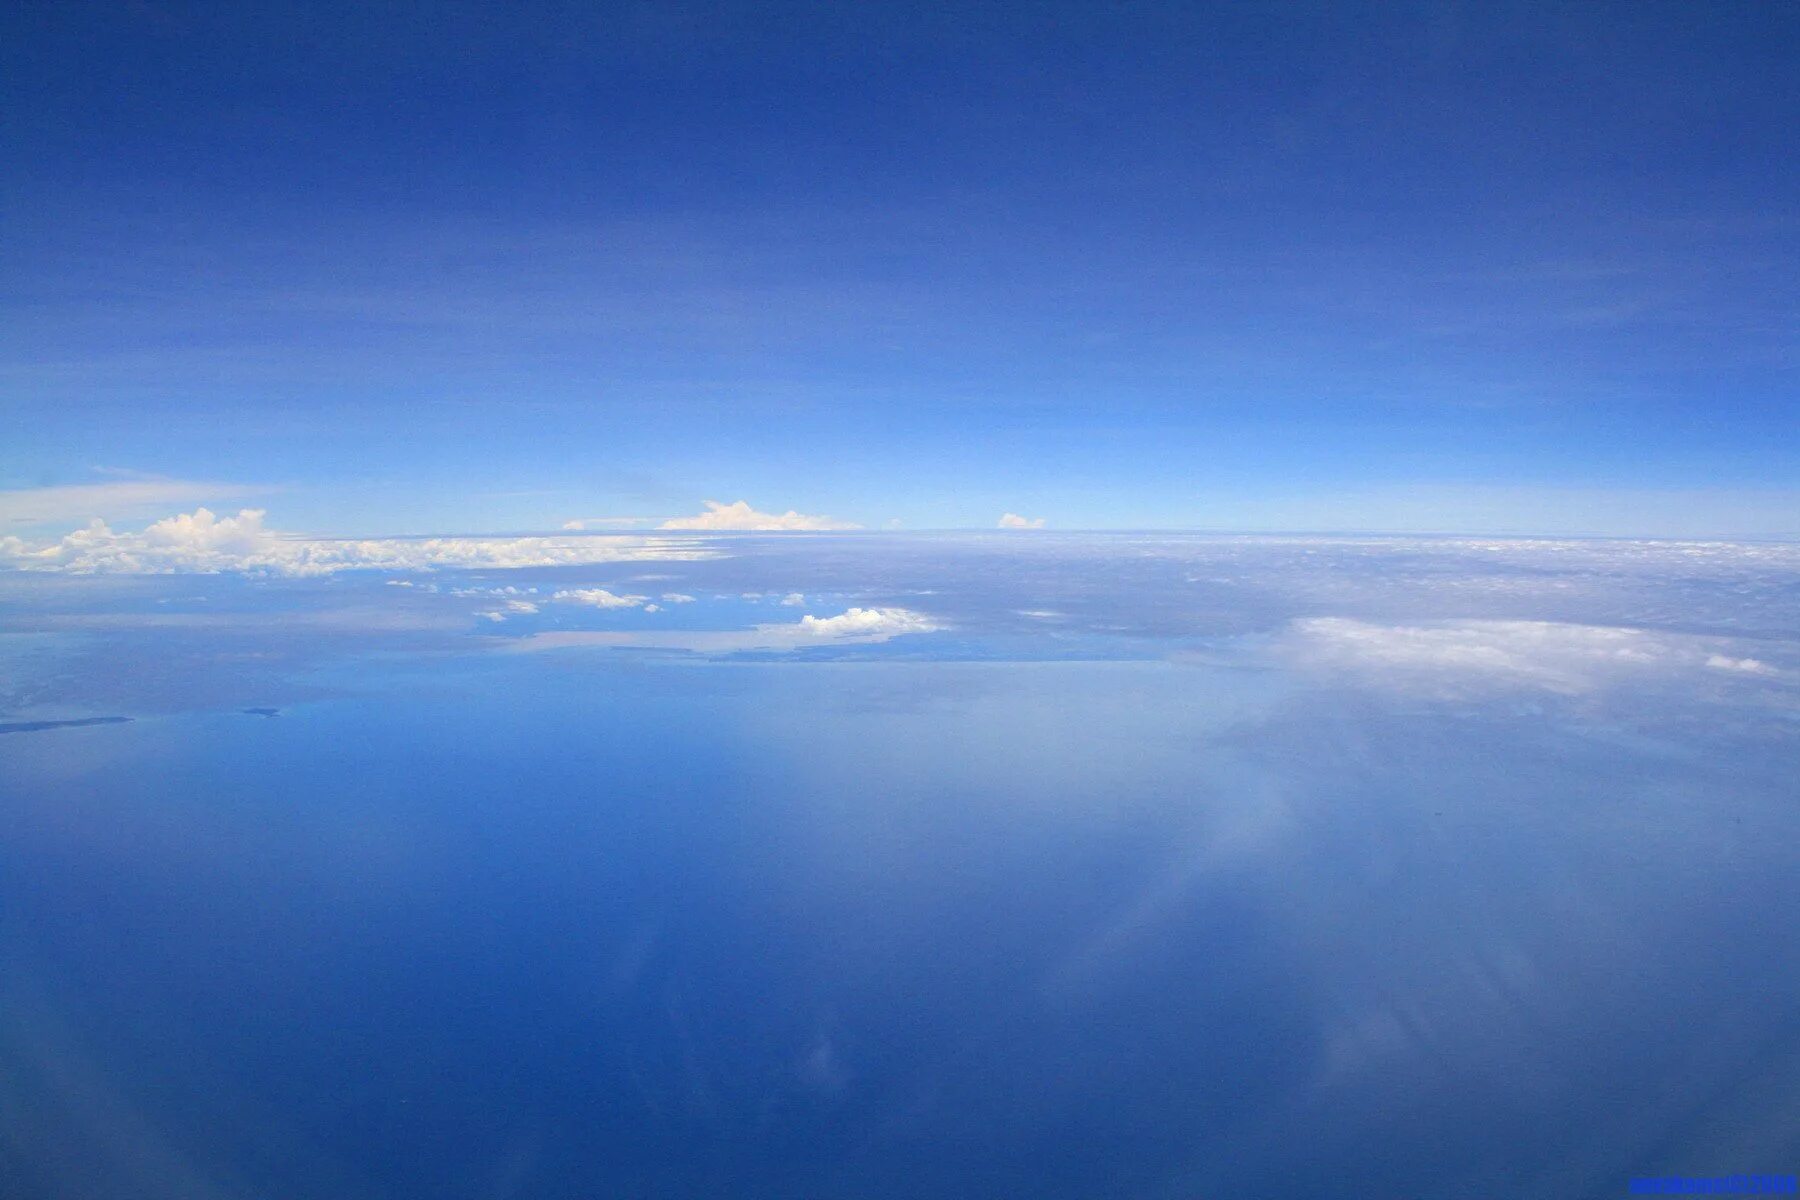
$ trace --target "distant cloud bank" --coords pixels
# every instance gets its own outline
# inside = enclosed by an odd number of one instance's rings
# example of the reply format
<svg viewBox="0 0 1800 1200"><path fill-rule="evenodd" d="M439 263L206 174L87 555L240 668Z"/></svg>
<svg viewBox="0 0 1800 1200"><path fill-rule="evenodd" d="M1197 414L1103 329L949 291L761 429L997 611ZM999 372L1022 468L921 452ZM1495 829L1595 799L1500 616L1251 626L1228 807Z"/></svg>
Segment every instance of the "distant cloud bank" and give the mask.
<svg viewBox="0 0 1800 1200"><path fill-rule="evenodd" d="M997 523L997 527L1003 529L1030 530L1041 529L1045 528L1045 520L1041 518L1028 518L1011 512L1007 512L1002 515Z"/></svg>
<svg viewBox="0 0 1800 1200"><path fill-rule="evenodd" d="M622 561L699 560L717 556L714 550L691 541L651 537L597 538L544 536L344 539L308 537L271 530L264 525L265 510L246 508L233 517L220 517L203 507L155 522L140 532L117 532L97 518L86 527L55 541L29 542L14 535L0 537L0 567L82 574L115 573L161 574L238 572L290 575L322 575L352 569L419 571L446 568L488 569L577 565Z"/></svg>

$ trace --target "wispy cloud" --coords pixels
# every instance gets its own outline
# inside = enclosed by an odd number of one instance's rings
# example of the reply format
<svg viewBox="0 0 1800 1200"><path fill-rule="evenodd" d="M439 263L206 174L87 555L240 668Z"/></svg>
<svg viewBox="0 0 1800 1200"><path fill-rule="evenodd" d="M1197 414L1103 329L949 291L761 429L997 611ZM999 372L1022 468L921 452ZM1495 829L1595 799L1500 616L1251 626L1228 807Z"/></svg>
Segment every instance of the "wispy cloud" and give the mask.
<svg viewBox="0 0 1800 1200"><path fill-rule="evenodd" d="M803 514L791 509L783 515L756 511L744 499L730 504L707 500L705 512L695 516L669 519L662 522L659 529L668 530L758 531L816 531L861 529L860 525L828 517Z"/></svg>
<svg viewBox="0 0 1800 1200"><path fill-rule="evenodd" d="M560 528L565 531L577 531L611 529L631 529L650 528L664 518L637 516L614 516L571 519L563 522Z"/></svg>
<svg viewBox="0 0 1800 1200"><path fill-rule="evenodd" d="M185 505L268 493L271 488L210 481L181 480L105 469L102 473L120 477L102 483L63 485L16 489L0 489L0 526L26 527L136 516Z"/></svg>
<svg viewBox="0 0 1800 1200"><path fill-rule="evenodd" d="M526 652L582 647L666 649L699 653L724 654L755 651L785 653L812 647L877 644L902 635L935 632L943 627L925 614L899 607L853 607L838 615L823 617L805 615L799 622L762 624L743 630L707 631L677 630L631 631L556 631L520 639L507 648Z"/></svg>

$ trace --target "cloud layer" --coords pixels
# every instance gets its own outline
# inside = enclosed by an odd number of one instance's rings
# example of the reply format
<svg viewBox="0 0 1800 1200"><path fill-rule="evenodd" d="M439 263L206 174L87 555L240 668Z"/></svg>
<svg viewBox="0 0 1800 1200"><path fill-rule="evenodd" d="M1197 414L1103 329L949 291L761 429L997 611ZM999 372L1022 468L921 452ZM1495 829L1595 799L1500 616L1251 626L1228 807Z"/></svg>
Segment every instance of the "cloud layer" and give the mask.
<svg viewBox="0 0 1800 1200"><path fill-rule="evenodd" d="M1042 529L1046 526L1044 518L1028 518L1012 512L1006 512L998 520L997 527L1003 529L1017 529L1021 530L1036 529Z"/></svg>
<svg viewBox="0 0 1800 1200"><path fill-rule="evenodd" d="M1441 691L1500 685L1575 695L1627 678L1670 674L1778 677L1782 672L1760 659L1721 653L1720 639L1633 628L1531 620L1452 620L1405 624L1384 624L1334 617L1295 620L1277 645L1296 666L1357 674L1364 683L1389 689L1422 687Z"/></svg>

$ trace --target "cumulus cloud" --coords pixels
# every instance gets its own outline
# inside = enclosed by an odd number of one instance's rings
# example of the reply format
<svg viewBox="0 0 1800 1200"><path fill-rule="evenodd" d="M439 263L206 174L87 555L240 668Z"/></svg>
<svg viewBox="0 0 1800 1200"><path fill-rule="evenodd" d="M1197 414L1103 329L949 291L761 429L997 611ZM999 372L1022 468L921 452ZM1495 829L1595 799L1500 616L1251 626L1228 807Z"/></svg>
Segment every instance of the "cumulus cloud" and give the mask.
<svg viewBox="0 0 1800 1200"><path fill-rule="evenodd" d="M661 595L660 599L668 603L683 604L696 602L696 598L692 595L678 592L666 592Z"/></svg>
<svg viewBox="0 0 1800 1200"><path fill-rule="evenodd" d="M659 529L668 530L756 531L816 531L861 529L860 525L823 516L806 515L793 510L780 514L758 512L742 499L729 505L709 500L705 502L706 511L696 516L669 519L662 522Z"/></svg>
<svg viewBox="0 0 1800 1200"><path fill-rule="evenodd" d="M808 614L796 623L761 624L746 630L714 631L669 630L657 631L563 631L544 633L521 639L511 649L527 652L587 646L652 648L718 654L754 651L785 653L810 647L877 644L901 635L934 632L943 627L922 613L898 607L851 608L835 616L820 617Z"/></svg>
<svg viewBox="0 0 1800 1200"><path fill-rule="evenodd" d="M997 523L997 528L1022 530L1037 529L1042 529L1046 526L1044 518L1028 518L1011 512L1007 512L1002 515Z"/></svg>
<svg viewBox="0 0 1800 1200"><path fill-rule="evenodd" d="M264 525L265 510L246 508L233 517L220 517L205 507L164 519L139 532L117 532L100 520L55 541L29 542L14 536L0 537L0 568L77 573L203 573L236 572L291 575L321 575L347 570L426 571L441 568L487 569L571 565L647 560L698 560L717 556L715 551L693 541L639 536L608 538L533 536L505 538L455 537L355 539L316 538L274 531Z"/></svg>
<svg viewBox="0 0 1800 1200"><path fill-rule="evenodd" d="M804 606L806 603L806 597L801 593L796 592L788 594L778 602L783 606L793 607Z"/></svg>
<svg viewBox="0 0 1800 1200"><path fill-rule="evenodd" d="M562 589L553 594L552 599L560 603L579 604L603 609L634 608L643 606L649 597L633 594L616 594L604 588L587 588L583 589Z"/></svg>
<svg viewBox="0 0 1800 1200"><path fill-rule="evenodd" d="M1358 673L1378 686L1447 688L1500 684L1574 695L1625 677L1713 670L1772 677L1781 673L1759 659L1725 655L1712 648L1719 639L1625 627L1528 620L1451 620L1412 624L1380 624L1345 618L1313 618L1294 621L1278 644L1287 657L1301 666Z"/></svg>

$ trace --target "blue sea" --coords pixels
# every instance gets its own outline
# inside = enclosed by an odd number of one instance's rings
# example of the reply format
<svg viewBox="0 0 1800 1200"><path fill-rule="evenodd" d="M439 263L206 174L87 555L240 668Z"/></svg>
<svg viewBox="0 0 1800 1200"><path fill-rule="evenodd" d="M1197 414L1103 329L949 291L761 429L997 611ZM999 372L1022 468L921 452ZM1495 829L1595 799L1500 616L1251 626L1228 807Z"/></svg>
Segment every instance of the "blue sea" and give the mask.
<svg viewBox="0 0 1800 1200"><path fill-rule="evenodd" d="M0 590L0 1195L24 1198L721 1198L1613 1197L1640 1176L1787 1171L1800 1164L1800 549L1766 546L1025 535L1014 538L716 538L703 560L405 574L3 575ZM553 599L601 588L634 604Z"/></svg>

